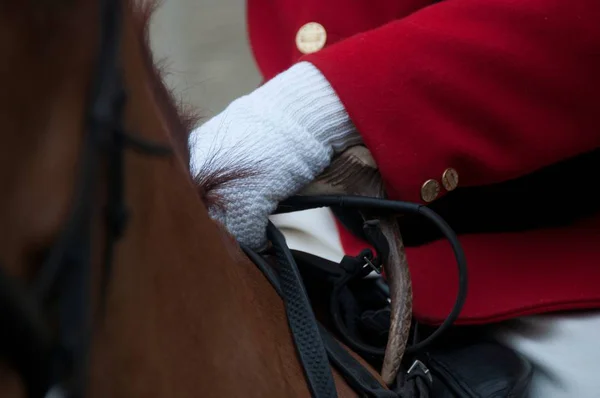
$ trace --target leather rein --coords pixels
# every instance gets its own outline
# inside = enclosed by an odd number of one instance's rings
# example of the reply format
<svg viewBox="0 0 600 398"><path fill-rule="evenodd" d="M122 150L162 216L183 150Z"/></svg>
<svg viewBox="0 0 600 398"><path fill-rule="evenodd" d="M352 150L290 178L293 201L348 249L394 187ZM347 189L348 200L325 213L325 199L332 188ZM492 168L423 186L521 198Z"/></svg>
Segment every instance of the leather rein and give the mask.
<svg viewBox="0 0 600 398"><path fill-rule="evenodd" d="M421 361L415 360L407 370L399 375L398 383L393 386L384 386L359 362L353 357L315 317L297 265L293 255L286 243L283 234L270 222L267 229L267 235L272 245L271 251L276 259L276 270L259 254L242 245L242 248L251 260L259 267L281 297L284 302L297 353L303 368L312 397L337 397L330 365L334 366L340 373L348 384L361 396L383 398L424 398L428 396L430 384L432 380L428 370ZM451 244L457 263L459 279L458 293L452 310L443 323L423 341L416 341L406 349L406 353L414 354L428 346L451 326L458 317L466 299L467 285L467 272L465 256L457 236L447 223L436 213L427 207L419 204L358 196L325 195L323 196L295 196L281 203L276 213L304 210L321 207L334 207L365 210L387 214L411 213L420 215L434 224L443 234ZM387 258L379 252L374 256L369 254L365 263L364 252L355 258L346 256L340 265L343 269L349 263L359 264L358 273L371 266L383 266L380 259ZM338 329L344 343L359 352L383 356L383 351L356 342L342 329ZM371 242L378 252L382 244L374 238ZM372 227L373 223L367 220L364 227Z"/></svg>
<svg viewBox="0 0 600 398"><path fill-rule="evenodd" d="M147 142L123 130L123 115L126 97L118 60L122 10L118 0L100 0L101 32L98 52L85 120L86 130L71 212L57 240L51 248L34 280L27 287L0 267L0 353L21 376L28 397L77 398L85 396L86 391L89 349L93 327L90 278L92 263L92 219L100 166L105 164L108 179L105 215L105 245L102 252L102 266L99 313L103 312L104 299L110 279L114 248L127 226L127 210L124 191L124 157L126 148L151 156L167 156L173 152L170 148ZM271 253L276 258L277 270L268 263L266 253L257 253L243 246L244 252L263 273L283 299L295 346L311 395L320 398L337 396L330 365L338 369L349 385L362 396L377 397L413 397L418 395L405 388L393 392L382 385L316 320L294 258L281 232L270 223L267 233L272 244ZM459 268L459 291L454 308L444 323L427 339L410 347L407 351L421 349L453 323L461 309L466 295L466 261L456 235L438 215L424 206L403 202L348 196L293 197L282 203L277 212L286 212L326 206L336 206L398 213L403 212L418 213L433 222L451 243ZM427 378L425 368L412 366L407 373L413 373L415 389Z"/></svg>

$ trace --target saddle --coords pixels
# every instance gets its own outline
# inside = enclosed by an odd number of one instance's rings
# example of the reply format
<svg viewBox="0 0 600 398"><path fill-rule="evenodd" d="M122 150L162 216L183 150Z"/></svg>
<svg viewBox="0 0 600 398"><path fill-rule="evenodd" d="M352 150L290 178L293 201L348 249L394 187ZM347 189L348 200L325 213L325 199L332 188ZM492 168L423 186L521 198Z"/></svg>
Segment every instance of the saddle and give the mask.
<svg viewBox="0 0 600 398"><path fill-rule="evenodd" d="M488 338L487 327L451 327L430 346L405 354L396 379L390 386L393 390L401 392L403 397L429 397L436 398L465 397L491 398L512 397L526 397L533 371L532 366L524 357ZM386 344L392 339L391 314L389 288L381 277L369 275L370 267L364 268L363 256L371 256L368 249L356 257L346 256L339 264L302 251L292 251L317 317L333 331L336 338L351 348L373 367L378 370L382 369ZM410 327L408 347L432 333L432 328L413 322ZM340 320L341 325L333 321L327 323L327 319Z"/></svg>
<svg viewBox="0 0 600 398"><path fill-rule="evenodd" d="M287 251L287 261L297 267L302 286L312 306L329 360L353 384L370 378L359 363L348 360L336 360L336 350L340 357L346 351L334 342L338 339L358 354L382 375L383 380L393 395L389 395L369 380L357 389L367 396L412 397L525 397L532 377L533 367L524 357L488 338L485 327L455 327L451 325L458 316L465 300L467 279L464 255L455 235L446 223L424 206L384 200L385 194L377 166L365 146L355 146L338 155L327 170L298 196L283 202L277 212L287 212L328 205L347 227L371 244L357 256L345 256L339 264L308 253L281 248L286 242L273 225L269 225L271 242L278 242L280 253L274 263L276 267L284 260L280 250ZM434 223L453 245L459 268L459 293L453 310L439 329L421 325L412 319L412 286L401 234L395 216L402 211L419 213ZM383 267L386 278L380 277Z"/></svg>

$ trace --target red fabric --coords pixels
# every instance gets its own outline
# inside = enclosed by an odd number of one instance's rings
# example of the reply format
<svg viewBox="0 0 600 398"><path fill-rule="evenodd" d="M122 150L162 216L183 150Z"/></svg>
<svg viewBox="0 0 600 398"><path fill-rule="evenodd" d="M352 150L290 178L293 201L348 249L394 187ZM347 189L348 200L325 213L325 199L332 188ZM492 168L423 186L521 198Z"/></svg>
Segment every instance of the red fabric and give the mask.
<svg viewBox="0 0 600 398"><path fill-rule="evenodd" d="M380 0L376 2L340 0L248 0L248 12L251 46L266 80L302 59L312 62L324 73L341 99L379 165L391 197L420 202L420 187L430 177L439 180L445 168L454 167L459 173L461 186L483 185L509 180L535 171L543 167L600 147L600 1L594 0L448 0L432 5L420 0ZM510 234L488 234L461 238L470 265L469 294L460 322L478 324L530 313L600 306L600 248L597 244L600 233L600 217L575 226ZM445 317L454 300L456 280L453 258L446 242L437 242L409 251L414 283L415 317L435 324ZM327 48L303 58L296 48L294 38L301 25L314 21L324 24L328 34ZM356 241L341 229L345 249L350 252L358 249Z"/></svg>
<svg viewBox="0 0 600 398"><path fill-rule="evenodd" d="M469 287L466 302L457 324L479 324L495 322L519 316L562 310L600 308L598 257L598 243L600 239L600 216L569 228L506 234L474 235L463 235L460 240L467 258ZM450 246L446 241L438 241L421 248L407 248L407 257L413 283L414 300L413 305L414 317L424 323L439 324L446 318L455 302L458 283L457 269ZM348 233L341 233L342 244L348 253L354 255L364 248L366 244Z"/></svg>

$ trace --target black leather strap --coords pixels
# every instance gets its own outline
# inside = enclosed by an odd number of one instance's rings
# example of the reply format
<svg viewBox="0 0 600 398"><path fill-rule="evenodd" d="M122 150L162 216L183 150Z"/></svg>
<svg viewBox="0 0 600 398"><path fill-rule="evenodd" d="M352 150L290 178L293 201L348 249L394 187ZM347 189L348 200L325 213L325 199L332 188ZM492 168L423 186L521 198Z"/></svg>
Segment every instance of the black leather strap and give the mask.
<svg viewBox="0 0 600 398"><path fill-rule="evenodd" d="M308 341L309 346L317 342L322 342L327 357L323 363L329 368L330 363L335 366L350 386L357 391L364 393L371 397L386 398L399 398L399 395L382 387L380 383L355 359L335 340L323 326L318 323L315 318L313 325L317 325L319 336L313 341ZM263 273L286 304L286 309L288 299L285 294L279 279L271 267L263 257L242 245L241 247L246 254ZM286 258L284 267L295 268L295 259ZM270 233L279 233L274 226L269 226ZM305 345L297 346L299 352L305 349ZM297 271L292 277L301 277ZM274 246L277 247L279 242L275 241ZM295 337L294 329L293 328L292 332ZM282 253L287 250L281 249ZM300 315L305 312L301 310ZM302 285L301 280L297 281ZM327 373L331 373L328 368ZM310 370L307 373L307 378Z"/></svg>
<svg viewBox="0 0 600 398"><path fill-rule="evenodd" d="M376 378L341 346L322 325L319 325L319 329L330 360L332 364L341 374L349 385L356 391L362 392L370 397L385 398L397 398L400 396L393 391L387 390L382 386Z"/></svg>
<svg viewBox="0 0 600 398"><path fill-rule="evenodd" d="M322 195L324 196L294 196L280 203L275 213L283 213L322 207L334 207L354 209L367 209L371 212L383 211L387 213L410 214L419 214L436 226L447 239L451 246L455 256L458 269L458 292L454 306L444 321L436 330L423 340L407 347L406 353L414 353L419 351L430 344L452 326L462 310L466 299L468 282L467 264L464 252L456 234L444 219L426 206L415 203L406 202L359 196Z"/></svg>
<svg viewBox="0 0 600 398"><path fill-rule="evenodd" d="M290 327L296 346L313 397L337 396L332 374L330 368L330 363L335 367L354 390L368 397L383 398L420 397L413 394L405 395L386 389L368 370L346 351L335 339L315 318L294 259L285 242L283 235L273 224L268 225L268 235L273 244L278 264L278 274L276 274L264 258L243 245L241 247L248 256L263 273L284 301Z"/></svg>
<svg viewBox="0 0 600 398"><path fill-rule="evenodd" d="M267 230L267 234L274 246L277 261L281 292L283 297L289 324L300 361L303 367L309 388L313 397L337 397L337 392L323 343L320 337L316 319L294 260L289 249L285 250L285 239L282 234L274 225L270 223Z"/></svg>
<svg viewBox="0 0 600 398"><path fill-rule="evenodd" d="M263 272L284 300L288 321L296 347L312 396L321 397L337 397L329 361L340 370L350 385L366 396L379 397L400 397L423 398L427 397L430 384L430 376L420 371L401 373L394 391L387 390L327 332L317 322L312 310L299 270L282 234L273 224L269 223L267 233L277 258L279 278L275 276L261 256L244 247L247 254ZM278 209L279 213L326 206L350 207L421 214L439 228L450 242L456 258L459 270L459 292L453 309L443 324L424 340L411 346L407 351L416 351L421 349L446 330L455 320L463 306L466 294L467 277L464 253L456 235L443 219L426 207L416 204L370 198L346 196L319 196L315 197L293 197L281 204Z"/></svg>

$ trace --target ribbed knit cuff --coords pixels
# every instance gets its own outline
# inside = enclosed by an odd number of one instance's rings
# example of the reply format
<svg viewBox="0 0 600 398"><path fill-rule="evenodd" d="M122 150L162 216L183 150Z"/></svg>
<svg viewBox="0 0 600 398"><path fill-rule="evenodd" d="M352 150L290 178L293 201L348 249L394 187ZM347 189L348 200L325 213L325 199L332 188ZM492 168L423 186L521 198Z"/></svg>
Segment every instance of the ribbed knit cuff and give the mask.
<svg viewBox="0 0 600 398"><path fill-rule="evenodd" d="M342 151L349 146L359 144L362 140L343 105L323 74L313 65L307 62L300 62L275 77L254 91L252 95L263 99L262 104L271 104L260 111L265 112L282 112L288 120L304 130L309 132L316 140L338 152Z"/></svg>

